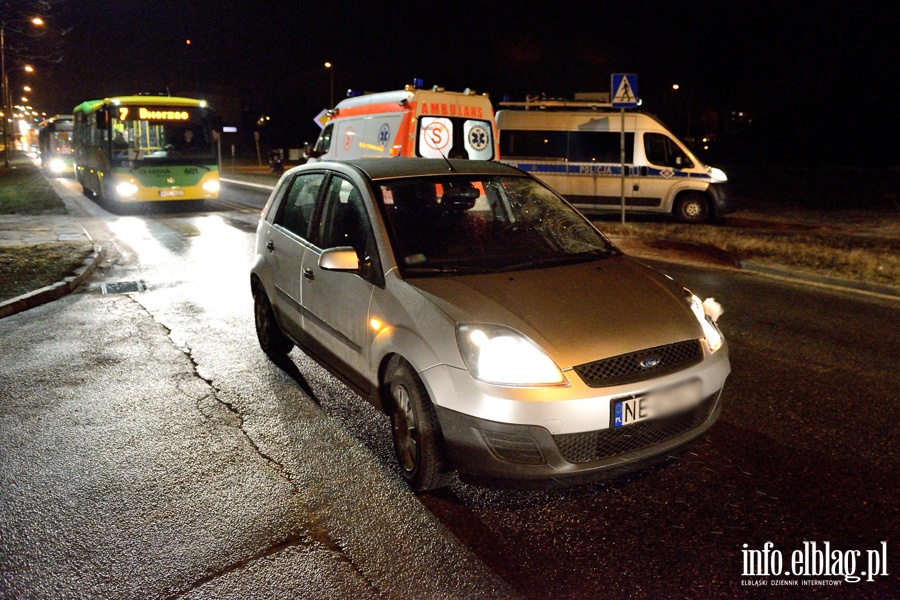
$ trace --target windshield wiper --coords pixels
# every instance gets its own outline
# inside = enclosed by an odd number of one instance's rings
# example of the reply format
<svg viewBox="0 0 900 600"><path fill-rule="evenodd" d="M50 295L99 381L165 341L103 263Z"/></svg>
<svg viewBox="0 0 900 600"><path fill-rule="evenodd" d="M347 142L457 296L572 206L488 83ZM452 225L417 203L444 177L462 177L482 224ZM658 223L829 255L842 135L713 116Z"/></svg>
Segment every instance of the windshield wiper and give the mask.
<svg viewBox="0 0 900 600"><path fill-rule="evenodd" d="M605 252L601 254L592 252L549 257L545 257L525 262L508 265L506 268L512 270L517 270L557 265L574 264L607 258L614 254L610 252Z"/></svg>
<svg viewBox="0 0 900 600"><path fill-rule="evenodd" d="M453 266L447 265L439 266L422 266L406 267L403 272L415 274L459 274L490 273L495 272L499 269L491 268L479 267L464 265L457 265Z"/></svg>

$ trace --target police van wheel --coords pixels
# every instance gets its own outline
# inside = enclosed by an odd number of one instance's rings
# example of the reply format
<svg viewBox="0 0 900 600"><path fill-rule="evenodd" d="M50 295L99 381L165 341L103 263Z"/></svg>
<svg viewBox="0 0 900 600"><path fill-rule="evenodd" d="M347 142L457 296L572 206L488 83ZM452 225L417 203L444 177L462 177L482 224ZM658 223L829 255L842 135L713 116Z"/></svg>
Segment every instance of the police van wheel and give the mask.
<svg viewBox="0 0 900 600"><path fill-rule="evenodd" d="M701 194L695 192L683 193L677 198L674 212L677 219L682 222L687 223L700 223L707 222L710 217L710 208L706 198Z"/></svg>

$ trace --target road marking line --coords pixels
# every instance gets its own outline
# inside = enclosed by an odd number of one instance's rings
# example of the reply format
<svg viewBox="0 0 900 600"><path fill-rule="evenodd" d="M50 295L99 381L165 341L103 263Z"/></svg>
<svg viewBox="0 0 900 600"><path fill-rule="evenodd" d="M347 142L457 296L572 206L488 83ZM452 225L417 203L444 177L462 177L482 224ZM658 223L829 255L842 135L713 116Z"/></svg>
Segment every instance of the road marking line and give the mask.
<svg viewBox="0 0 900 600"><path fill-rule="evenodd" d="M252 187L270 190L270 191L275 189L274 185L261 184L223 178L220 176L220 181L232 184L242 185Z"/></svg>

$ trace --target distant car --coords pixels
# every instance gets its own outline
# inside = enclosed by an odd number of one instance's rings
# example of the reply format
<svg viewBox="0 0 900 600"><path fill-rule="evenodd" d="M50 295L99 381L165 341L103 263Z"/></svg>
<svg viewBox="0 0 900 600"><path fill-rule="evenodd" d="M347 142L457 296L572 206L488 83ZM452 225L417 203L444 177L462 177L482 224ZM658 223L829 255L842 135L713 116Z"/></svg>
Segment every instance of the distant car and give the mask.
<svg viewBox="0 0 900 600"><path fill-rule="evenodd" d="M415 491L444 486L453 470L481 479L547 484L587 481L637 469L666 457L707 430L720 415L721 393L730 369L726 342L697 297L667 277L627 257L556 193L523 171L496 162L397 158L307 164L286 172L267 203L258 226L255 259L250 275L259 344L277 363L296 345L390 416L399 469Z"/></svg>

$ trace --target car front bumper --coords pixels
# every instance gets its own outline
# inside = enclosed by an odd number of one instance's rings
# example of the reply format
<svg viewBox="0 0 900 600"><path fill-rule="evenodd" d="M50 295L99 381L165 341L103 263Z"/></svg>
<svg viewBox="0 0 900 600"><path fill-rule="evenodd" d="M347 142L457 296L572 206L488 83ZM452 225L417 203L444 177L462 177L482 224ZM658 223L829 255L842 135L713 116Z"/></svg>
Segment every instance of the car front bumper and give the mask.
<svg viewBox="0 0 900 600"><path fill-rule="evenodd" d="M533 425L514 425L486 420L436 406L446 454L455 469L464 475L495 481L515 480L521 485L535 484L541 487L579 483L613 477L644 469L680 452L709 429L718 418L721 408L721 389L690 410L664 418L644 421L620 428L610 428L571 434L552 434L544 427Z"/></svg>

